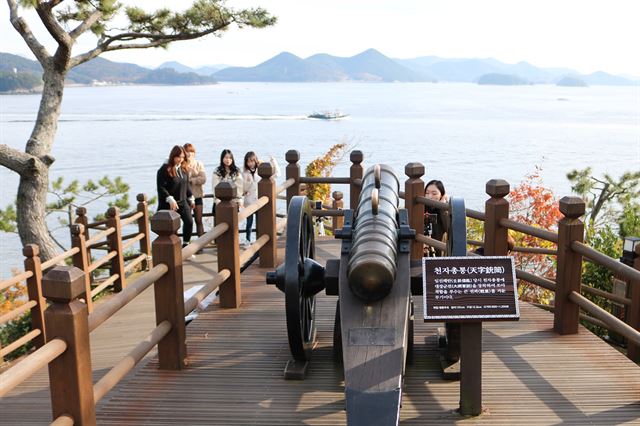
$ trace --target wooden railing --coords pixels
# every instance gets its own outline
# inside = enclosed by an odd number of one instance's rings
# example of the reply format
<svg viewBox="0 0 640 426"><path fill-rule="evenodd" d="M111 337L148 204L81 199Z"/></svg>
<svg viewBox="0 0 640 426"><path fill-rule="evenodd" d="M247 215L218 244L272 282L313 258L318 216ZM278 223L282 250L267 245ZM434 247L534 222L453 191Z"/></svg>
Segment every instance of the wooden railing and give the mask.
<svg viewBox="0 0 640 426"><path fill-rule="evenodd" d="M507 255L507 231L511 230L557 244L558 250L538 247L515 247L513 251L557 256L556 278L541 277L522 270L516 270L516 276L520 279L555 293L554 305L547 309L554 311L554 328L560 334L574 334L578 332L578 323L582 320L619 334L628 339L628 347L627 356L636 362L640 362L640 315L636 313L640 311L640 249L633 268L617 260L603 254L583 243L584 226L580 218L584 214L585 208L584 201L576 197L565 197L560 200L560 210L564 217L558 222L558 233L553 232L517 222L508 218L509 205L505 197L509 192L509 184L502 180L491 180L486 185L487 193L491 198L485 203L485 213L467 209L467 217L484 221L484 241L469 241L473 245L483 245L485 255ZM628 280L631 290L632 298L621 296L582 284L581 279L583 257L587 260L609 269L619 277ZM626 323L584 297L581 293L589 293L626 306L631 314ZM413 203L405 202L408 209L420 212L416 216L424 212L424 206L448 210L448 204L431 200L423 196L416 196ZM416 241L420 248L424 244L428 244L442 250L445 244L418 234ZM408 182L416 176L409 176Z"/></svg>
<svg viewBox="0 0 640 426"><path fill-rule="evenodd" d="M33 340L35 348L41 348L48 339L44 324L44 312L46 304L42 294L42 276L44 271L64 262L71 258L72 264L82 270L85 276L82 298L87 305L89 312L93 311L93 297L112 284L117 292L126 287L126 276L132 273L139 266L146 270L151 265L148 209L146 196L139 193L137 207L135 211L121 216L117 208L111 208L106 212L107 219L87 224L86 208L78 207L76 223L70 226L71 240L71 248L44 262L40 262L38 245L28 245L23 249L24 261L24 272L0 282L0 291L26 281L28 293L28 302L1 316L0 325L16 320L29 310L31 314L31 329L28 333L0 349L0 359ZM98 281L92 282L95 270L105 267L109 267L109 275ZM123 236L122 228L135 223L139 232ZM139 253L129 259L124 255L135 243L139 244ZM106 250L107 253L92 261L92 250ZM94 235L90 235L90 229L99 230Z"/></svg>
<svg viewBox="0 0 640 426"><path fill-rule="evenodd" d="M164 210L155 214L151 220L151 230L158 235L151 246L155 266L140 276L107 301L96 306L90 313L87 305L79 300L86 292L86 272L74 266L56 266L42 278L42 290L50 305L45 312L45 321L50 341L15 365L0 376L0 396L5 395L41 368L49 366L51 396L54 420L53 424L95 424L95 404L120 382L153 347L157 346L160 369L179 370L185 367L186 349L185 313L189 313L214 290L219 289L220 306L226 308L238 307L241 303L240 267L254 255L259 253L261 266L273 268L277 262L276 240L278 231L286 225L286 219L277 221L275 206L277 195L273 167L267 163L259 166L258 201L238 213L231 184L221 183L216 188L215 197L221 200L217 207L214 228L183 248L177 234L181 221L177 212ZM88 335L133 300L153 283L154 289L157 327L93 385ZM215 240L218 247L218 271L211 271L211 279L188 300L184 300L182 265L184 260ZM258 216L257 240L243 251L239 251L237 222L255 212ZM77 225L74 234L84 242L73 254L86 253L88 248L83 225ZM111 229L114 223L108 220L95 226L109 225L90 243L95 244L102 238L117 233ZM142 217L134 214L120 221L120 225L128 219L130 223ZM20 279L31 278L28 273Z"/></svg>
<svg viewBox="0 0 640 426"><path fill-rule="evenodd" d="M286 225L286 218L278 222L275 207L279 192L287 191L288 200L301 185L298 162L299 154L295 151L288 151L287 182L276 188L273 167L267 163L259 166L258 201L239 213L234 200L234 190L229 183L221 183L215 189L215 196L221 201L217 204L214 228L183 248L177 234L181 218L173 211L158 211L151 220L151 228L158 236L153 242L151 250L155 266L144 273L114 296L90 313L87 304L79 300L87 291L87 272L74 266L67 267L57 266L42 277L42 295L50 304L44 314L47 343L0 376L0 396L4 395L42 367L49 365L54 424L95 424L95 404L109 392L157 344L160 369L179 370L185 367L186 347L185 313L192 311L212 290L219 289L220 307L235 308L241 305L240 266L254 255L259 254L261 266L271 268L277 265L276 234ZM508 228L558 242L557 280L539 277L524 271L517 271L517 277L557 293L554 309L556 331L561 334L578 333L578 321L582 318L620 333L629 339L631 349L640 344L640 335L635 324L627 325L582 296L580 278L582 256L615 270L620 275L633 281L634 289L632 298L609 298L627 303L637 312L640 307L637 288L640 284L640 272L603 255L582 243L583 227L580 217L584 212L584 202L568 196L559 201L564 218L559 222L557 234L515 223L508 219L509 204L504 198L509 192L509 184L501 179L487 182L487 193L490 197L485 204L485 213L467 210L468 216L484 219L484 251L485 255L506 255ZM156 328L96 383L92 383L89 334L145 290L154 283ZM188 300L184 300L182 265L184 260L214 240L218 247L218 271L211 271L211 279ZM414 229L423 230L424 206L434 203L424 197L423 165L411 162L405 169L408 178L405 183L405 206L409 211L410 224ZM240 219L254 213L258 215L257 241L243 251L239 250L237 227ZM362 153L351 154L350 190L360 191L362 177ZM420 231L413 242L412 257L416 260L422 257L423 243L445 250L445 244L423 235ZM74 235L84 239L84 245L73 246L78 250L68 256L86 255L88 249L84 226L77 226ZM106 221L92 228L103 227L101 238L108 237L105 232L114 226L112 213ZM24 248L28 261L38 263L37 247ZM38 277L29 270L15 279L33 279ZM123 220L141 220L134 214ZM342 198L336 197L332 207ZM29 304L27 309L35 309L35 305ZM439 208L448 208L440 203Z"/></svg>

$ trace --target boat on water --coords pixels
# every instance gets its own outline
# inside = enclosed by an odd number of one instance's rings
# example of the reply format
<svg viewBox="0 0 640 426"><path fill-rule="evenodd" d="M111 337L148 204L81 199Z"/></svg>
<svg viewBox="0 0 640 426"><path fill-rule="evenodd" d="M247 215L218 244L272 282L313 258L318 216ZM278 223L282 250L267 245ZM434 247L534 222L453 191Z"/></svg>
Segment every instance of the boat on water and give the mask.
<svg viewBox="0 0 640 426"><path fill-rule="evenodd" d="M314 112L306 117L312 119L332 120L336 120L345 118L350 116L349 114L345 114L337 110L335 111L324 111Z"/></svg>

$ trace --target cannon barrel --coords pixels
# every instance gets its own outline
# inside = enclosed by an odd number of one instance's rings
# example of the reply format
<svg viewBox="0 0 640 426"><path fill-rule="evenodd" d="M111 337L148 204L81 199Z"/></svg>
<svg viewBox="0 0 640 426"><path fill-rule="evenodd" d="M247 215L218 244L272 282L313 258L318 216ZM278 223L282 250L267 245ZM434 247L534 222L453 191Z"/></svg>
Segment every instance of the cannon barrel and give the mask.
<svg viewBox="0 0 640 426"><path fill-rule="evenodd" d="M362 180L362 188L354 221L352 244L350 252L347 272L350 289L358 297L366 301L373 301L382 299L390 293L396 274L398 235L399 180L392 168L386 165L376 165L367 170Z"/></svg>

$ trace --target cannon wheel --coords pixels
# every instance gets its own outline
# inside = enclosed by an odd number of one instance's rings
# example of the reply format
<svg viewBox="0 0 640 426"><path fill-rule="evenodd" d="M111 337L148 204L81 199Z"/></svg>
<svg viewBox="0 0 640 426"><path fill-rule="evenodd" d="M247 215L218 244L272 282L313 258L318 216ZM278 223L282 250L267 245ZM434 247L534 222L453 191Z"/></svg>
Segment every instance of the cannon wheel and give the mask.
<svg viewBox="0 0 640 426"><path fill-rule="evenodd" d="M309 361L316 336L315 310L316 306L315 295L306 295L304 289L304 264L305 258L313 259L315 255L314 234L311 208L308 199L303 196L296 196L291 199L288 211L286 237L285 276L285 299L287 330L290 349L295 360L302 361Z"/></svg>

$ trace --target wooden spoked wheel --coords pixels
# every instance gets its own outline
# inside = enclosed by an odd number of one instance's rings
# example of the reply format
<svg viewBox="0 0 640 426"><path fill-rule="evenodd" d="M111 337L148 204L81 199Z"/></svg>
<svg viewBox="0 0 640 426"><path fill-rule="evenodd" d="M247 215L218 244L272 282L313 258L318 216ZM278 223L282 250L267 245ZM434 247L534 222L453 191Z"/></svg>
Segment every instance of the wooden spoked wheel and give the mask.
<svg viewBox="0 0 640 426"><path fill-rule="evenodd" d="M291 352L295 360L306 361L310 359L312 349L316 336L316 328L315 315L316 305L315 294L305 287L305 259L313 259L315 255L313 221L310 203L305 196L296 196L291 199L288 211L287 222L287 231L285 262L285 284L284 288L288 339Z"/></svg>

